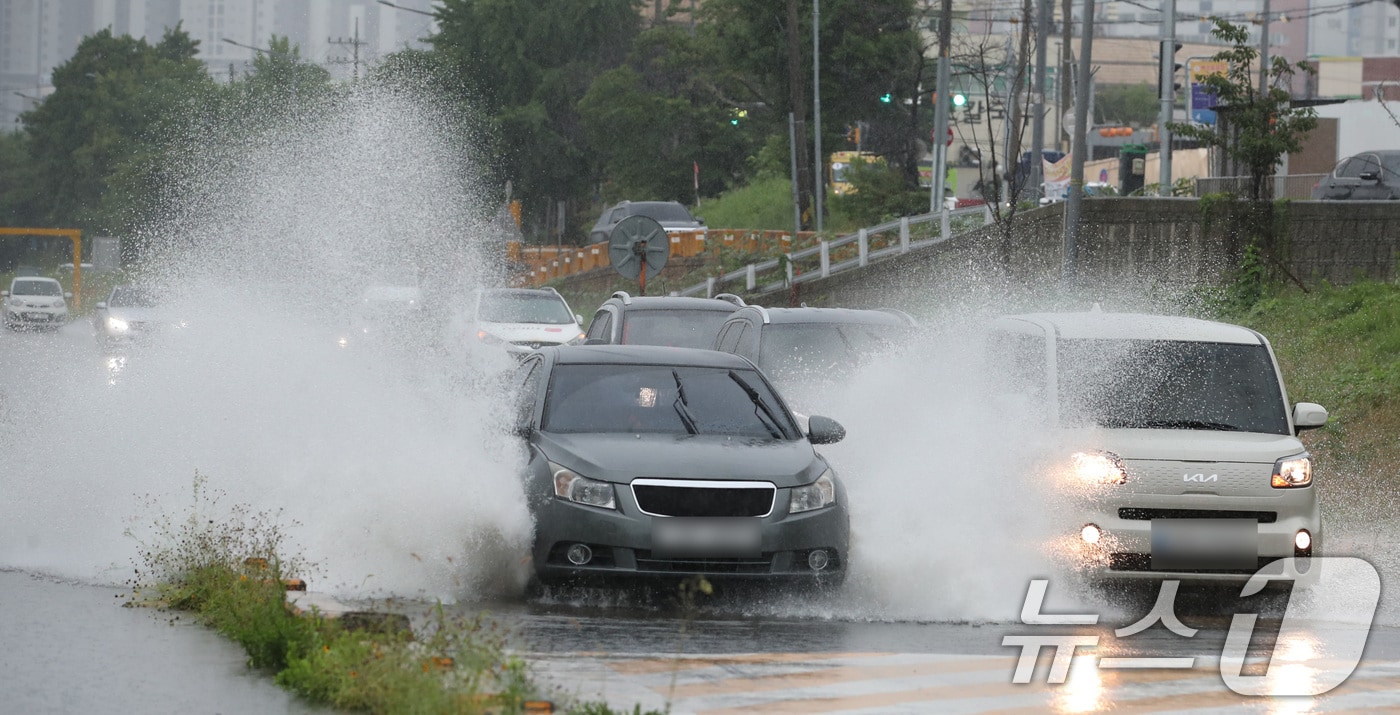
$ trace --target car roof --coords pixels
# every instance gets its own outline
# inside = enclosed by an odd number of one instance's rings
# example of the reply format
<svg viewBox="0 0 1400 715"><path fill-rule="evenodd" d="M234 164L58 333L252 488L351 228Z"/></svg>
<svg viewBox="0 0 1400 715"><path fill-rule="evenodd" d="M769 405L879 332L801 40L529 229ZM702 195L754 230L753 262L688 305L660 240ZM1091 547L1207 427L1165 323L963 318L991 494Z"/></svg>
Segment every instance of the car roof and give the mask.
<svg viewBox="0 0 1400 715"><path fill-rule="evenodd" d="M1018 321L1035 323L1052 330L1058 339L1113 339L1208 342L1261 345L1264 339L1253 330L1235 325L1186 317L1089 311L1076 313L1042 313L1006 316L997 322Z"/></svg>
<svg viewBox="0 0 1400 715"><path fill-rule="evenodd" d="M11 282L26 281L33 281L57 283L60 282L53 278L41 276L15 276Z"/></svg>
<svg viewBox="0 0 1400 715"><path fill-rule="evenodd" d="M708 298L673 296L630 296L626 299L615 297L611 298L606 302L624 305L627 310L663 310L667 309L684 310L708 310L730 312L736 311L740 307L728 301L715 298Z"/></svg>
<svg viewBox="0 0 1400 715"><path fill-rule="evenodd" d="M606 364L667 365L743 369L753 369L752 364L744 358L733 354L704 349L637 345L589 345L548 348L544 349L553 353L556 364Z"/></svg>
<svg viewBox="0 0 1400 715"><path fill-rule="evenodd" d="M544 295L554 297L559 297L558 291L549 288L541 289L511 288L490 288L481 290L481 294L524 295Z"/></svg>
<svg viewBox="0 0 1400 715"><path fill-rule="evenodd" d="M760 309L756 306L749 306L753 311L766 313L770 324L815 323L836 323L882 325L909 327L909 321L896 313L880 310L836 308L801 307L797 308L768 308Z"/></svg>

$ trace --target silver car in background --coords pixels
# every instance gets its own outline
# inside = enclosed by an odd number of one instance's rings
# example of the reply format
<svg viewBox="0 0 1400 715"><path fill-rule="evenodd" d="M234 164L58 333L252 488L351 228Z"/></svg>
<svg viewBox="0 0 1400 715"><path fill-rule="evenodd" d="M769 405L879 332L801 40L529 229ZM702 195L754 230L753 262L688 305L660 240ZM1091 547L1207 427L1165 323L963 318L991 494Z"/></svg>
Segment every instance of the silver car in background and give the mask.
<svg viewBox="0 0 1400 715"><path fill-rule="evenodd" d="M147 286L126 284L114 286L107 298L96 305L93 315L94 327L98 341L109 345L141 340L173 328L185 327L185 322L173 316L168 308L163 307L156 290Z"/></svg>
<svg viewBox="0 0 1400 715"><path fill-rule="evenodd" d="M51 329L56 330L66 324L68 318L67 299L72 299L72 294L63 291L61 284L52 277L14 277L8 290L0 291L0 300L3 300L5 323L10 329Z"/></svg>

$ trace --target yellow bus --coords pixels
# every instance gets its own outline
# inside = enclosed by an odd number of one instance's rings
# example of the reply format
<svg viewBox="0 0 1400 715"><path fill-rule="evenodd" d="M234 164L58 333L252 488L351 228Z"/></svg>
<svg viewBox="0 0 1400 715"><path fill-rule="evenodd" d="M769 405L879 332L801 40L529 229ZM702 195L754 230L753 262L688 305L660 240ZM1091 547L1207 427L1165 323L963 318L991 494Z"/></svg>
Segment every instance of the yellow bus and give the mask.
<svg viewBox="0 0 1400 715"><path fill-rule="evenodd" d="M833 152L830 156L828 178L833 191L838 196L856 192L855 188L850 182L850 171L852 163L858 159L871 164L885 164L884 158L871 152L847 151Z"/></svg>

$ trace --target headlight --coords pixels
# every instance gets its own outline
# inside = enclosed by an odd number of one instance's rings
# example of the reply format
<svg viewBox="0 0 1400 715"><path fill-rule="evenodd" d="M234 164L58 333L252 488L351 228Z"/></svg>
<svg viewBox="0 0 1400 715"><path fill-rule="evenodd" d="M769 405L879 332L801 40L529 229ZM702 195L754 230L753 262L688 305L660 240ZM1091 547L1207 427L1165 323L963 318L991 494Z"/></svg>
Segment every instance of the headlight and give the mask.
<svg viewBox="0 0 1400 715"><path fill-rule="evenodd" d="M494 335L483 330L479 330L476 336L483 343L490 345L500 345L505 344L505 341Z"/></svg>
<svg viewBox="0 0 1400 715"><path fill-rule="evenodd" d="M554 492L556 496L573 502L603 508L616 509L615 493L611 484L586 478L564 468L556 468L553 475Z"/></svg>
<svg viewBox="0 0 1400 715"><path fill-rule="evenodd" d="M1282 459L1275 463L1271 483L1273 488L1285 488L1306 487L1311 484L1312 479L1310 454L1306 453Z"/></svg>
<svg viewBox="0 0 1400 715"><path fill-rule="evenodd" d="M127 321L118 318L110 317L107 320L108 329L117 332L125 332L129 327Z"/></svg>
<svg viewBox="0 0 1400 715"><path fill-rule="evenodd" d="M1128 480L1125 468L1120 458L1115 454L1108 452L1078 452L1070 456L1071 473L1079 480L1087 484L1123 484Z"/></svg>
<svg viewBox="0 0 1400 715"><path fill-rule="evenodd" d="M586 335L581 332L576 336L565 343L568 345L577 345L581 344L585 341Z"/></svg>
<svg viewBox="0 0 1400 715"><path fill-rule="evenodd" d="M61 299L52 304L52 307L57 308L65 308L66 306L65 302Z"/></svg>
<svg viewBox="0 0 1400 715"><path fill-rule="evenodd" d="M825 507L835 503L835 485L831 471L827 470L816 481L811 484L794 488L791 492L789 513L799 513L809 511Z"/></svg>

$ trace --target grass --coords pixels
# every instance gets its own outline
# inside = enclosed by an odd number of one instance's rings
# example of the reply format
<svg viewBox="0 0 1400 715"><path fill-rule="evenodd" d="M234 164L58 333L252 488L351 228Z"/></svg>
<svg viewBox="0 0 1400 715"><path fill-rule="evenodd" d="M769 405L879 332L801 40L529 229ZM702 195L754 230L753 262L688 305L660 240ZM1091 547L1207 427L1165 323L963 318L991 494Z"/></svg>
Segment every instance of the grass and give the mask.
<svg viewBox="0 0 1400 715"><path fill-rule="evenodd" d="M717 198L704 200L693 212L703 217L709 228L727 228L792 231L794 227L792 184L787 178L757 179L747 185L726 192ZM832 206L829 200L825 206L828 214L823 225L826 232L836 234L852 232L860 228Z"/></svg>
<svg viewBox="0 0 1400 715"><path fill-rule="evenodd" d="M1328 426L1305 435L1322 473L1334 476L1332 486L1344 491L1381 487L1388 492L1398 486L1394 466L1400 458L1400 395L1400 284L1363 281L1339 287L1324 285L1305 294L1295 288L1276 291L1245 310L1222 316L1226 319L1252 327L1270 339L1280 363L1291 401L1319 402L1332 413Z"/></svg>
<svg viewBox="0 0 1400 715"><path fill-rule="evenodd" d="M521 713L544 693L530 678L525 661L507 652L504 634L485 617L452 617L439 604L417 630L383 626L393 619L358 619L364 625L311 613L297 613L288 607L283 580L314 571L313 564L282 557L287 548L280 513L253 511L245 505L221 508L222 493L209 490L206 477L195 475L193 505L177 519L163 514L139 536L138 556L131 605L152 605L189 614L245 648L250 666L271 674L279 685L313 702L342 709L378 713ZM588 715L619 715L604 702L572 703L566 712ZM640 707L626 712L642 715ZM157 507L148 497L146 507Z"/></svg>

